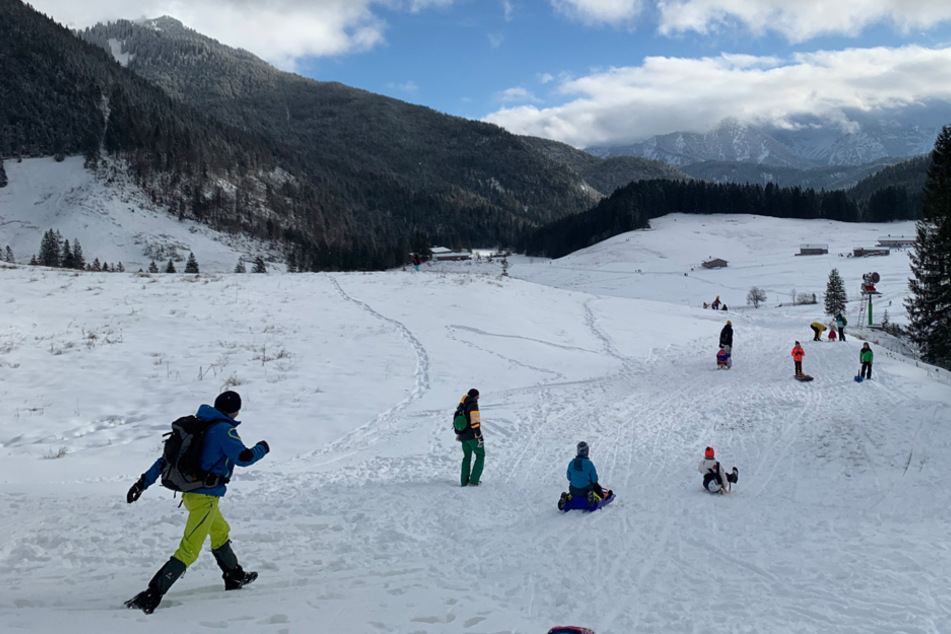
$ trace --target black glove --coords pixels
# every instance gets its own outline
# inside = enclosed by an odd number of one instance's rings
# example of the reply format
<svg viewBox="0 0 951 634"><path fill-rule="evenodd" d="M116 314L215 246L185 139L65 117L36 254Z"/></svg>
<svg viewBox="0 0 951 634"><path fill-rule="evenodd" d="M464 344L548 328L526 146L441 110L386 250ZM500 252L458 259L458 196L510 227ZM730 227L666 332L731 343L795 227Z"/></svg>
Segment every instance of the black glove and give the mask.
<svg viewBox="0 0 951 634"><path fill-rule="evenodd" d="M145 480L144 476L140 476L139 480L130 488L127 494L127 503L130 504L138 500L145 488Z"/></svg>
<svg viewBox="0 0 951 634"><path fill-rule="evenodd" d="M262 440L256 444L263 447L265 451L265 454L269 453L269 446L266 441Z"/></svg>
<svg viewBox="0 0 951 634"><path fill-rule="evenodd" d="M478 439L478 447L483 448L484 448L484 440L482 436L479 436Z"/></svg>

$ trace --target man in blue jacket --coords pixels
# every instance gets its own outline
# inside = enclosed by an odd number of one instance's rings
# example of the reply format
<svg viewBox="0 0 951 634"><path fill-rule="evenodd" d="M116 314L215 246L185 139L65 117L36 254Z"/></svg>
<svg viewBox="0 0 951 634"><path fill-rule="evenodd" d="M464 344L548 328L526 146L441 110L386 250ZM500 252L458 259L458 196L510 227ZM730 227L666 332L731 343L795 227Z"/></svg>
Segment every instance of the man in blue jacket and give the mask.
<svg viewBox="0 0 951 634"><path fill-rule="evenodd" d="M182 502L189 512L184 535L176 552L151 580L147 589L125 603L126 607L142 609L146 614L151 614L159 604L164 594L197 558L206 538L210 536L213 555L222 571L226 590L238 589L257 579L257 572L244 572L231 548L229 536L230 528L218 508L219 499L224 496L235 465L244 467L252 465L268 453L269 447L264 440L249 448L245 447L236 430L239 421L235 420L241 408L241 398L235 391L225 391L217 397L213 407L202 404L195 417L210 424L205 433L201 457L201 469L208 474L207 487L182 494ZM142 492L158 480L165 462L164 457L159 457L131 488L127 495L127 502L131 504L139 498Z"/></svg>

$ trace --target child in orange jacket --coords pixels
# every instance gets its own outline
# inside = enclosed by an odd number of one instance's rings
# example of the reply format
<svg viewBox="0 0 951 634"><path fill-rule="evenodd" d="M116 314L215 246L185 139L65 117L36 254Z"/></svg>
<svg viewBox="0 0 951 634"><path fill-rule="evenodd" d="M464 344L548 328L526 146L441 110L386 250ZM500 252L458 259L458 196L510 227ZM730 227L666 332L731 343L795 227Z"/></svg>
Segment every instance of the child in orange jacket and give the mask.
<svg viewBox="0 0 951 634"><path fill-rule="evenodd" d="M804 349L801 347L800 342L796 341L791 353L791 355L794 359L795 365L795 376L803 376L802 365L802 360L805 354Z"/></svg>

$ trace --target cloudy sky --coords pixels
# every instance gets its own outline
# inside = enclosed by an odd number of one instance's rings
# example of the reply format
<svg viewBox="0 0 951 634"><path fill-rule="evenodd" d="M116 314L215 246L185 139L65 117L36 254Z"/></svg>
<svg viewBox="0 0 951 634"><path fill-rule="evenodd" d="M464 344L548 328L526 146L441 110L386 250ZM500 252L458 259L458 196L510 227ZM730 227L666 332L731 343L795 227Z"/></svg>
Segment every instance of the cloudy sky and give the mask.
<svg viewBox="0 0 951 634"><path fill-rule="evenodd" d="M946 122L951 124L951 0L204 0L197 2L170 0L31 0L31 5L69 27L80 28L102 21L169 15L225 44L247 49L280 68L320 80L331 80L468 118L488 120L514 132L557 139L579 147L639 140L652 135L684 130L705 132L728 116L744 122L792 127L832 122L846 130L862 117L888 117L903 111L947 112Z"/></svg>

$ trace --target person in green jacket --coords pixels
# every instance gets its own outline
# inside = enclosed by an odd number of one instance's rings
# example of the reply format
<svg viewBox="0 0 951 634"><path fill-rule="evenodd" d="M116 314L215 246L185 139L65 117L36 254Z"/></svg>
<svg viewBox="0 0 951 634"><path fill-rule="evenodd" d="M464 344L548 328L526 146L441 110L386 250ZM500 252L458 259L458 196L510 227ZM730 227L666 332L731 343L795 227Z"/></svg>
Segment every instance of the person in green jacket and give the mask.
<svg viewBox="0 0 951 634"><path fill-rule="evenodd" d="M861 369L860 374L862 378L871 380L873 356L873 352L870 348L869 343L865 342L861 350L860 355Z"/></svg>
<svg viewBox="0 0 951 634"><path fill-rule="evenodd" d="M461 486L479 486L484 464L485 452L481 428L481 419L478 405L479 391L473 387L463 396L456 411L456 415L464 415L466 422L465 428L457 432L457 439L461 442L464 454L461 466ZM473 453L475 457L475 464L471 465Z"/></svg>

